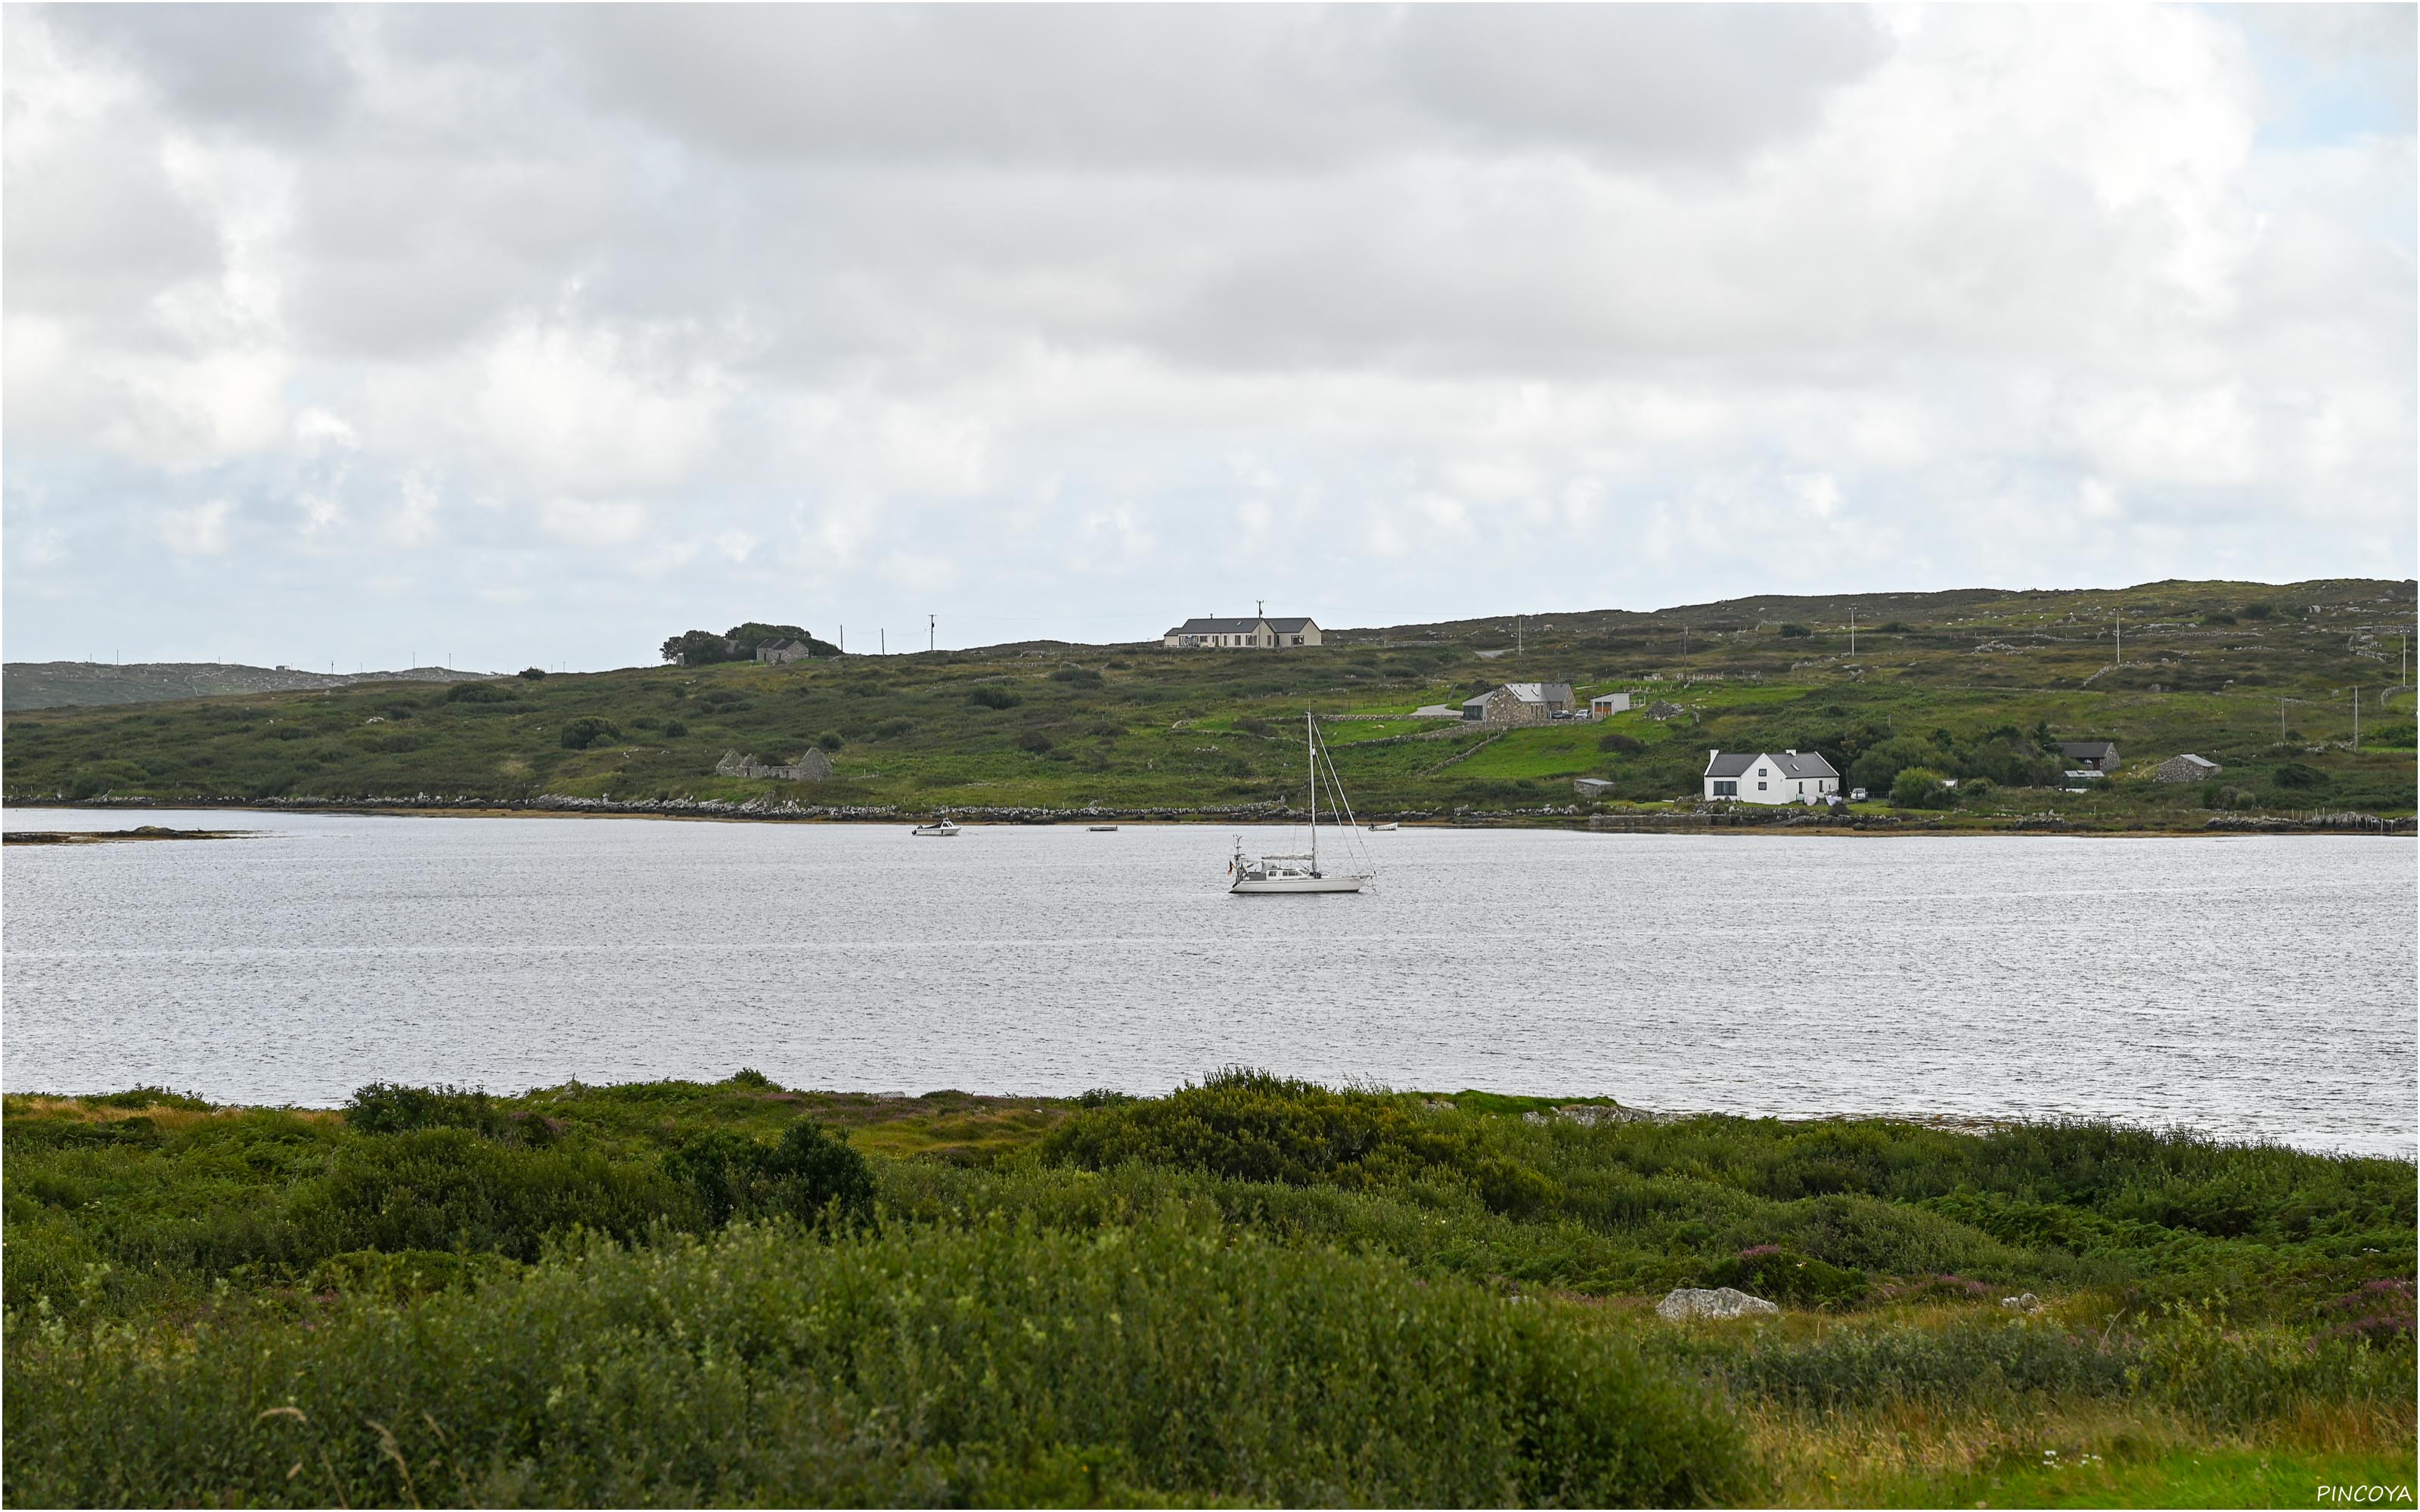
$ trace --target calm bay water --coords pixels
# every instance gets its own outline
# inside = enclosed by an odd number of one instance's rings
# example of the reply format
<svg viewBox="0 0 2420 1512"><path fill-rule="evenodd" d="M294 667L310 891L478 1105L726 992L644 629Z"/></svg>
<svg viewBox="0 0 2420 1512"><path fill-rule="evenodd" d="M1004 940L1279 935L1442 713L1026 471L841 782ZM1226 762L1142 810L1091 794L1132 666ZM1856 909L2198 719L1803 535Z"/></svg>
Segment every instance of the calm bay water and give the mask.
<svg viewBox="0 0 2420 1512"><path fill-rule="evenodd" d="M1231 829L974 827L950 841L882 826L8 810L8 828L246 827L247 839L9 850L0 886L7 1090L93 1091L160 1083L217 1100L331 1104L371 1079L521 1087L676 1076L715 1080L746 1064L792 1086L1066 1094L1097 1085L1153 1091L1227 1063L1428 1088L1611 1095L1645 1108L1792 1115L1862 1113L2103 1117L2323 1148L2411 1155L2414 1147L2414 845L2376 839L1851 839L1416 830L1367 837L1380 886L1361 897L1232 898L1221 889ZM1245 832L1248 844L1294 849L1283 830Z"/></svg>

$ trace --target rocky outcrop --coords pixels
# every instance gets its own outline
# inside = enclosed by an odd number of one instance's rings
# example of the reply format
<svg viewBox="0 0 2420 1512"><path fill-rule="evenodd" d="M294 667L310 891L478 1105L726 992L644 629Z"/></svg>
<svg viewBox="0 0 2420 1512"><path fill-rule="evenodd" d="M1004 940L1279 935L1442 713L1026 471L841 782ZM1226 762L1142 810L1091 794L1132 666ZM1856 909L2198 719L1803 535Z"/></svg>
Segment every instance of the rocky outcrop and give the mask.
<svg viewBox="0 0 2420 1512"><path fill-rule="evenodd" d="M1716 1288L1676 1288L1656 1306L1658 1316L1668 1320L1682 1320L1693 1319L1729 1319L1748 1316L1777 1314L1780 1309L1772 1302L1727 1287Z"/></svg>

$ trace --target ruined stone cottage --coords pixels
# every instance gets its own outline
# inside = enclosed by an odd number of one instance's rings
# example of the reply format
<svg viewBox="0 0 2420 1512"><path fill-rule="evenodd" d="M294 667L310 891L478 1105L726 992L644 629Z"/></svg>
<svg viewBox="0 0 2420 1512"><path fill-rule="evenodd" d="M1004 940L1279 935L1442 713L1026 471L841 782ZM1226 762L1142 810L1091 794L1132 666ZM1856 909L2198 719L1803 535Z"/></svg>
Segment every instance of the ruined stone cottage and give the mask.
<svg viewBox="0 0 2420 1512"><path fill-rule="evenodd" d="M718 776L793 781L819 781L828 779L834 774L831 763L823 751L810 747L791 764L760 764L752 754L728 750L714 768Z"/></svg>

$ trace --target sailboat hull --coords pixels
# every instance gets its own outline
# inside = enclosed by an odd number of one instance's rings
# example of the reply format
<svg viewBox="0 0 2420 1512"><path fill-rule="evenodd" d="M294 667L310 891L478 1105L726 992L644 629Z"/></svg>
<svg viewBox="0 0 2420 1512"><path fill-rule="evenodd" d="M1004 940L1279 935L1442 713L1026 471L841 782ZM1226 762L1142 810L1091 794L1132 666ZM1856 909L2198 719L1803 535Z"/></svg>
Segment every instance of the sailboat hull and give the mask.
<svg viewBox="0 0 2420 1512"><path fill-rule="evenodd" d="M1332 875L1328 876L1297 876L1238 880L1231 886L1230 892L1236 894L1354 893L1361 891L1367 878L1357 876Z"/></svg>

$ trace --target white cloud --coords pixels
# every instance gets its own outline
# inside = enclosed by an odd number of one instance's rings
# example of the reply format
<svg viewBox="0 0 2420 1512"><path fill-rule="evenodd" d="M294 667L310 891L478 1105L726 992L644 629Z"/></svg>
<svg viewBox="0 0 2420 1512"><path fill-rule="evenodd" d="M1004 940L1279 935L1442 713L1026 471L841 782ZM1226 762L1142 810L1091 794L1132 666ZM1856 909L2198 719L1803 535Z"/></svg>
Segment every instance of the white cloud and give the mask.
<svg viewBox="0 0 2420 1512"><path fill-rule="evenodd" d="M172 8L8 9L5 14L7 512L12 537L42 541L41 587L104 582L173 640L256 584L327 583L330 633L372 611L335 585L391 575L407 612L526 635L526 620L491 608L576 574L565 621L596 660L645 656L661 617L727 625L770 594L867 625L957 607L965 623L1099 614L1271 595L1340 625L1484 612L1536 599L1541 560L1621 562L1626 571L1553 579L1585 601L1674 602L1840 574L1898 586L2387 570L2350 540L2413 553L2415 246L2409 16L2323 8L2296 22L2224 8L250 8L208 25ZM74 646L73 594L12 595L11 635ZM216 598L123 552L154 538L179 555L226 554ZM234 539L234 501L295 528ZM1779 502L1790 530L1739 532L1736 513ZM2297 87L2364 82L2359 111ZM9 586L33 584L31 550L9 554Z"/></svg>

